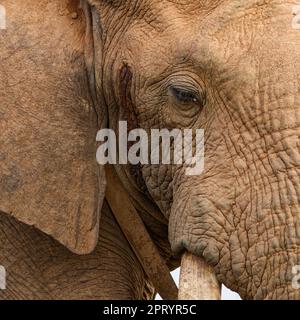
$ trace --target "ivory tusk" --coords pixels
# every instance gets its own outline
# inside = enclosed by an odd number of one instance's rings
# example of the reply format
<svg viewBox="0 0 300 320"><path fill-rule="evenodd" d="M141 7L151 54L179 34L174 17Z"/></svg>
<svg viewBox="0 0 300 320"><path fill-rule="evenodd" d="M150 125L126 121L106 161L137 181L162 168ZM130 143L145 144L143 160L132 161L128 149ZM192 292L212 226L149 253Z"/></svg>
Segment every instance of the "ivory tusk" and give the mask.
<svg viewBox="0 0 300 320"><path fill-rule="evenodd" d="M221 300L221 287L212 268L206 263L204 259L187 252L183 254L181 264L181 268L179 290L179 300Z"/></svg>

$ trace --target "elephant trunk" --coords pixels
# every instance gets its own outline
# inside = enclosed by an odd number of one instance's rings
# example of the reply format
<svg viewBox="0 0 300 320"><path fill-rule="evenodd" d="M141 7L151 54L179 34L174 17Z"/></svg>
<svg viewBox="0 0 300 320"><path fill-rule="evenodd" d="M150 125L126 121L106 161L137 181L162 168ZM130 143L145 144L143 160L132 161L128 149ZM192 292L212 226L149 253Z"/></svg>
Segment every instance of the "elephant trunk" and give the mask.
<svg viewBox="0 0 300 320"><path fill-rule="evenodd" d="M258 258L256 262L252 266L252 270L250 269L253 274L252 282L248 285L251 286L251 290L256 293L253 296L254 299L275 300L300 300L300 271L299 260L300 254L299 249L287 246L289 247L287 248L276 249L277 252L266 258Z"/></svg>
<svg viewBox="0 0 300 320"><path fill-rule="evenodd" d="M214 212L207 201L197 194L196 198L191 191L188 195L190 202L186 202L181 211L178 205L170 220L170 240L174 252L188 251L193 254L185 253L182 260L182 270L179 299L214 299L216 295L217 282L213 273L206 263L213 268L219 281L234 291L238 291L242 298L249 299L300 299L300 268L299 205L292 203L291 193L285 198L286 193L281 189L280 205L276 206L274 198L276 192L263 194L257 191L257 196L263 197L260 203L253 195L253 199L257 200L255 207L248 206L251 210L244 209L245 216L236 215L236 221L230 219L230 215L221 214L219 210ZM270 209L264 209L268 196L273 198L273 205L267 204ZM191 213L187 216L185 212Z"/></svg>

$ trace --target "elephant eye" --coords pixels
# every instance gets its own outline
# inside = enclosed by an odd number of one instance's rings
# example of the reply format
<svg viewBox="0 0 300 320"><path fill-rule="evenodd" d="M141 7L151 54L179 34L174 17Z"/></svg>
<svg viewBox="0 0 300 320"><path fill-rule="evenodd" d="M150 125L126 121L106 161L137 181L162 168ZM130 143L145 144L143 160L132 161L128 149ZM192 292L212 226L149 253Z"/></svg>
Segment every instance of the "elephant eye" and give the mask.
<svg viewBox="0 0 300 320"><path fill-rule="evenodd" d="M172 86L170 89L172 96L176 98L179 102L187 104L188 103L198 103L199 101L199 99L197 93L196 93L191 90L181 88Z"/></svg>

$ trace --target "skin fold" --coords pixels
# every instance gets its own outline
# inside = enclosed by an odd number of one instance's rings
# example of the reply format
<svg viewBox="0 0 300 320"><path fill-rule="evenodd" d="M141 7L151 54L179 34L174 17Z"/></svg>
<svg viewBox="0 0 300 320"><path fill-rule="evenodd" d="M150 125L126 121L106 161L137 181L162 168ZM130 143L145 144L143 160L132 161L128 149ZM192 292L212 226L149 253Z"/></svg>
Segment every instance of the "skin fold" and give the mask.
<svg viewBox="0 0 300 320"><path fill-rule="evenodd" d="M198 176L190 177L185 175L185 166L165 165L115 166L120 178L170 269L179 265L178 258L184 250L203 257L214 269L220 282L239 293L245 299L300 299L300 291L292 288L292 268L300 263L300 234L299 223L300 205L299 155L300 113L300 32L292 28L292 2L275 0L227 1L216 0L198 1L119 0L61 1L17 1L13 5L4 0L12 15L16 38L0 49L0 92L6 94L6 109L14 110L13 97L21 92L28 100L37 102L37 97L28 89L34 85L43 93L46 102L58 105L60 111L66 104L75 105L74 113L83 108L93 108L98 127L107 127L117 130L118 120L128 121L129 129L142 128L148 131L154 128L205 129L205 172ZM9 230L0 236L0 258L10 264L14 259L12 251L16 252L18 268L11 277L15 280L12 289L2 298L18 298L44 296L51 298L151 298L153 291L133 253L104 204L100 221L99 241L95 251L87 256L75 255L43 233L11 218L5 214L1 215L0 230ZM47 261L35 282L36 290L27 290L18 277L19 270L31 274L30 262L40 271L38 261ZM43 66L44 82L33 83L33 79L40 74L31 65L47 62ZM24 17L22 21L30 31L21 45L17 46L21 38L20 11ZM45 230L67 246L65 239L41 225ZM16 59L8 64L1 58L16 53ZM56 48L57 66L49 57ZM15 230L27 240L21 242L17 240ZM53 32L45 33L52 18ZM49 70L61 75L58 83ZM57 284L61 276L66 286L60 288ZM86 267L87 273L81 274L81 261ZM65 23L65 35L59 32ZM70 67L70 59L79 63ZM85 123L82 116L77 125ZM1 188L4 180L0 171ZM44 282L48 291L42 289ZM9 250L9 243L15 250Z"/></svg>
<svg viewBox="0 0 300 320"><path fill-rule="evenodd" d="M0 299L7 300L20 300L24 299L37 300L75 300L82 299L86 300L151 299L154 294L151 284L147 281L143 270L119 227L106 203L103 208L99 242L92 254L80 256L71 252L58 243L35 228L27 226L2 213L0 221L0 229L1 233L0 240L1 245L0 250L1 262L6 268L8 272L7 279L7 289L0 292Z"/></svg>

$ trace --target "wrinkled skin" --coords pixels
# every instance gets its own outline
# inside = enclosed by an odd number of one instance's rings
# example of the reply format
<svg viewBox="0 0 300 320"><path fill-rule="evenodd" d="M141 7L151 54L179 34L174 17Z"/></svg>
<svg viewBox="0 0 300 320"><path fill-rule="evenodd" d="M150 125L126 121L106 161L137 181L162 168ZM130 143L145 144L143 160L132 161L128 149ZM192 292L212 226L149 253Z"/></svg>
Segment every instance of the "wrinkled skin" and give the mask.
<svg viewBox="0 0 300 320"><path fill-rule="evenodd" d="M99 242L96 248L92 254L80 256L71 252L48 236L36 229L28 226L2 213L0 220L0 250L1 264L7 268L7 290L0 290L0 300L76 300L81 299L85 300L150 299L154 296L153 288L147 280L143 270L125 238L106 203L103 208Z"/></svg>
<svg viewBox="0 0 300 320"><path fill-rule="evenodd" d="M0 30L0 130L1 134L0 163L0 265L6 267L7 277L7 290L0 290L0 299L152 299L154 292L139 262L107 205L103 205L97 246L93 251L80 255L72 252L36 227L25 224L12 217L13 212L3 210L3 200L7 194L14 204L17 200L12 195L13 191L24 186L26 176L33 176L36 181L41 174L43 182L46 178L47 172L53 172L54 179L59 173L54 171L57 165L55 161L62 159L68 161L67 147L74 142L81 145L96 165L95 157L96 147L90 151L88 147L78 141L87 131L91 144L95 143L96 130L86 124L84 112L93 109L87 83L87 73L85 63L85 45L84 40L85 24L83 12L79 9L77 20L72 16L79 4L75 1L53 1L20 0L16 1L0 1L7 9L7 30ZM6 162L9 153L8 146L24 159L38 148L42 149L42 167L37 169L39 159L32 155L24 177L16 159ZM47 136L42 142L38 130L31 130L36 120L41 126L48 122L50 126ZM50 181L49 186L43 186L39 192L33 189L29 196L43 201L42 192L50 193L53 186ZM14 129L10 138L7 134L10 128L7 123L11 114L15 115L11 124ZM63 133L64 127L72 127L73 134L67 138ZM23 210L34 216L33 207L23 204ZM60 150L57 158L54 143L57 136L62 143L55 143ZM58 185L59 194L67 195L67 191L63 186ZM66 233L73 223L63 224L63 233ZM48 225L52 222L49 212L44 212ZM50 115L39 114L40 109L52 111ZM91 110L91 116L92 124L96 122L96 116ZM32 126L24 125L28 114ZM60 173L67 169L63 163L59 167ZM62 178L70 184L69 175ZM76 155L77 146L71 152ZM78 159L77 170L82 159ZM81 196L88 191L82 190ZM14 131L19 133L13 136ZM76 203L75 198L70 199ZM45 171L40 172L43 167Z"/></svg>
<svg viewBox="0 0 300 320"><path fill-rule="evenodd" d="M291 28L291 3L287 1L184 1L177 5L168 1L140 1L141 5L134 10L128 3L128 12L120 6L112 15L110 5L100 5L107 37L104 76L112 83L117 83L120 70L126 64L132 74L131 88L132 106L127 113L135 114L135 123L142 128L203 128L205 132L205 171L201 176L187 177L184 173L184 167L144 166L140 173L150 195L169 221L169 239L175 253L181 253L184 249L202 256L214 267L220 281L230 288L239 292L243 298L268 299L300 298L299 291L292 289L292 267L300 263L299 213L300 187L299 183L300 85L300 32ZM171 84L198 91L200 97L197 102L182 103L167 90ZM115 98L121 95L113 88L105 86L107 105L118 107L125 104ZM115 109L110 106L111 113L113 118ZM118 39L111 45L114 35Z"/></svg>
<svg viewBox="0 0 300 320"><path fill-rule="evenodd" d="M118 120L127 120L131 129L139 127L149 130L153 128L203 128L205 132L205 171L201 176L187 177L183 166L150 166L136 167L116 166L117 171L165 259L178 255L184 250L203 256L214 268L220 281L247 299L299 299L300 292L292 288L292 266L300 264L299 202L300 198L299 174L300 92L300 32L291 28L291 3L287 1L266 0L236 1L160 1L113 1L90 0L94 30L102 41L95 54L94 68L97 94L101 97L104 112L109 114L109 126L115 129ZM128 278L125 287L133 283L136 292L130 298L142 297L142 292L147 292L138 262L132 265L136 279ZM186 92L196 93L195 98L184 102L172 91L171 87L179 87ZM167 222L172 253L166 242L166 226ZM151 214L159 207L162 216L158 217ZM99 277L103 277L106 269L100 267ZM127 264L119 263L120 268L128 268ZM123 255L132 251L128 247ZM110 246L109 251L114 252L114 246ZM118 296L128 298L127 294Z"/></svg>

